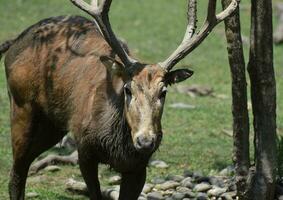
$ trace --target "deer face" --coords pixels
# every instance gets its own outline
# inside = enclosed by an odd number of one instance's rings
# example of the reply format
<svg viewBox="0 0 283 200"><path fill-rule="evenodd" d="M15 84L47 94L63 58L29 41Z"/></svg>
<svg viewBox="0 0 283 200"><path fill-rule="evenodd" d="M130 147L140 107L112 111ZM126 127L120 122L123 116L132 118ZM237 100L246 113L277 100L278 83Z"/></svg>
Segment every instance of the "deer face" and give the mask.
<svg viewBox="0 0 283 200"><path fill-rule="evenodd" d="M146 152L150 153L157 149L160 143L162 136L162 131L161 120L168 86L176 82L179 82L186 79L192 75L192 71L186 70L179 70L167 73L164 69L157 65L148 65L134 73L134 76L124 84L125 111L127 122L131 129L131 134L135 148L141 152Z"/></svg>
<svg viewBox="0 0 283 200"><path fill-rule="evenodd" d="M155 65L148 65L136 64L130 69L125 68L123 64L118 61L106 56L100 58L102 62L111 73L112 75L119 76L124 82L123 90L124 106L124 111L127 123L129 125L134 146L138 152L151 153L157 149L160 143L162 136L162 131L161 120L168 86L185 80L190 77L193 73L190 69L180 69L168 72L157 64Z"/></svg>

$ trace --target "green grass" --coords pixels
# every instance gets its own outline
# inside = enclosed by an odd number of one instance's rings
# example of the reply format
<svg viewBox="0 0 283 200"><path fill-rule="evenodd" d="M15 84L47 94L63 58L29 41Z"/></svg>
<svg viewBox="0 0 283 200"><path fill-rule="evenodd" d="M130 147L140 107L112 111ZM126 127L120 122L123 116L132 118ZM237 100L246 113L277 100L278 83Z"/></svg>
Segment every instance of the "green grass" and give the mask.
<svg viewBox="0 0 283 200"><path fill-rule="evenodd" d="M163 120L164 138L160 149L153 157L166 161L170 165L169 169L163 170L149 169L148 180L155 176L164 176L175 173L180 175L184 169L198 170L206 174L215 173L231 163L232 147L233 142L231 137L223 134L222 129L232 129L231 102L231 83L223 27L221 23L197 49L178 65L190 65L195 72L194 77L181 84L185 85L198 84L212 86L215 93L227 95L229 99L221 99L210 97L198 97L194 98L173 92L175 89L170 89L166 102L166 106ZM126 39L130 47L136 56L142 60L152 63L159 62L166 58L182 39L185 28L186 18L185 1L157 0L152 1L148 0L138 1L130 0L114 1L111 11L111 20L114 29L120 37ZM59 15L74 14L85 15L67 1L59 0L42 1L34 0L18 0L10 1L0 0L0 42L16 37L22 31L30 25L46 17ZM3 60L0 65L0 195L0 199L8 199L7 185L12 158L9 129L9 108L3 64ZM85 199L85 198L67 193L64 189L64 182L71 177L80 178L80 173L78 167L66 166L63 170L54 174L45 174L45 179L40 183L35 184L29 181L27 187L27 191L35 191L41 194L39 199L58 199L62 200L75 199ZM282 58L283 46L274 46L274 65L276 70L278 102L277 114L279 134L283 132L283 102L282 94L283 62ZM249 6L246 1L242 1L241 11L243 35L249 36ZM189 110L172 109L167 106L174 102L181 102L195 105L197 109ZM199 19L200 25L206 11L205 6L205 1L199 1ZM107 184L106 179L111 172L104 168L101 173L103 186ZM245 44L245 54L248 54L248 45Z"/></svg>

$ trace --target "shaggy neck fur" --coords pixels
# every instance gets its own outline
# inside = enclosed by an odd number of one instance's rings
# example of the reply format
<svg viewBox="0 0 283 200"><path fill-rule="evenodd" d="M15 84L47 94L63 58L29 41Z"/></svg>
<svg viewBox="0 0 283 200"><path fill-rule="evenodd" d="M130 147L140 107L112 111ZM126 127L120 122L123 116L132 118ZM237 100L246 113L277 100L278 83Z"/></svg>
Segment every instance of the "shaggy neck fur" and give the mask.
<svg viewBox="0 0 283 200"><path fill-rule="evenodd" d="M129 126L127 123L124 111L124 98L123 94L119 98L115 98L115 100L109 101L105 101L104 105L94 112L93 115L98 120L92 123L94 125L90 127L91 134L88 135L92 137L90 140L95 141L94 145L99 155L97 156L100 158L101 162L106 163L115 168L119 168L121 165L129 167L133 167L133 165L146 165L149 159L152 154L143 154L138 152L134 147Z"/></svg>

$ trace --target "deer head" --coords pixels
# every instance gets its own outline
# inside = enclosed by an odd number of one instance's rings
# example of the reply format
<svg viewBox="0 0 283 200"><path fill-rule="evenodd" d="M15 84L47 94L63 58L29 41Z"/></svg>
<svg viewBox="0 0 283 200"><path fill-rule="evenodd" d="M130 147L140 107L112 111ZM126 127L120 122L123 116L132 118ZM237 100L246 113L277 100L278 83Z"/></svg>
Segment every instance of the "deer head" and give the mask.
<svg viewBox="0 0 283 200"><path fill-rule="evenodd" d="M179 69L171 72L171 69L202 42L216 25L227 17L237 8L238 4L237 0L232 0L230 5L223 11L216 15L216 0L209 0L207 16L204 24L196 34L196 0L188 0L188 23L185 35L180 45L165 61L155 64L144 64L130 57L117 38L112 30L109 20L108 13L113 0L104 0L98 5L97 1L91 5L82 0L71 0L73 4L89 14L93 17L101 32L107 42L120 59L119 61L113 59L106 56L101 56L101 61L116 73L123 77L124 85L123 93L124 97L124 111L127 122L130 128L134 146L138 151L145 152L152 152L158 147L162 137L161 119L167 90L167 86L186 80L194 73L188 69Z"/></svg>

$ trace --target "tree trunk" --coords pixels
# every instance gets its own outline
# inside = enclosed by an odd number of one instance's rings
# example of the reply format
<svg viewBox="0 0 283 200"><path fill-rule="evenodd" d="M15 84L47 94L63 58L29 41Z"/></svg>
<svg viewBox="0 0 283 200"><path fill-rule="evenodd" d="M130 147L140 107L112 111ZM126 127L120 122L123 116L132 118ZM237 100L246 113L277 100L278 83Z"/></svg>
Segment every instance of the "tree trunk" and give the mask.
<svg viewBox="0 0 283 200"><path fill-rule="evenodd" d="M251 177L247 193L249 199L265 200L270 199L274 200L274 191L276 171L277 162L276 159L276 88L273 65L272 19L272 4L271 0L252 0L251 15L250 59L248 66L248 70L250 75L251 85L251 93L254 121L253 120L255 136L254 142L255 148L255 171L253 176Z"/></svg>
<svg viewBox="0 0 283 200"><path fill-rule="evenodd" d="M239 7L233 14L225 20L225 30L228 47L227 48L230 67L232 79L232 98L233 128L234 150L233 160L235 164L236 174L237 193L240 199L243 199L246 186L246 177L248 176L250 164L249 151L249 119L247 105L247 89L245 64L243 50L241 34L240 20ZM222 4L223 10L230 4L231 0L222 0Z"/></svg>

